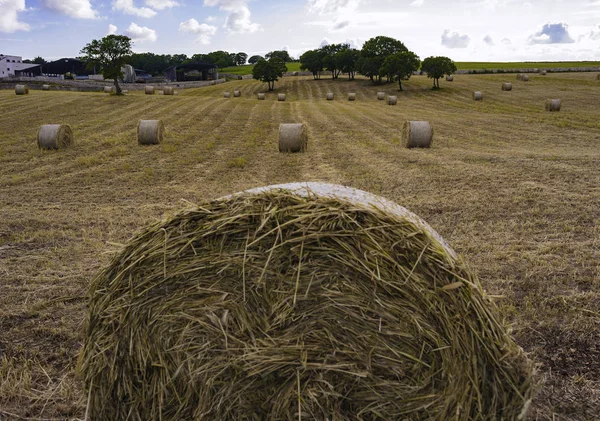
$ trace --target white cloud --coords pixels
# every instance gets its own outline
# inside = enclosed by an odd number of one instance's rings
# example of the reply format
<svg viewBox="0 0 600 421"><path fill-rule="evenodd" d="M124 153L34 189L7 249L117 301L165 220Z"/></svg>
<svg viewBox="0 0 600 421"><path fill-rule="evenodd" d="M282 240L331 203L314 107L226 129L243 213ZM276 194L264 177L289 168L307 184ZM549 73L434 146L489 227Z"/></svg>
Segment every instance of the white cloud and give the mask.
<svg viewBox="0 0 600 421"><path fill-rule="evenodd" d="M204 6L218 6L220 10L229 12L224 27L228 29L231 33L237 34L252 33L262 29L260 25L251 22L251 13L247 5L247 0L204 0Z"/></svg>
<svg viewBox="0 0 600 421"><path fill-rule="evenodd" d="M336 31L341 30L349 26L350 22L347 20L342 20L344 21L339 21L334 23L331 29L331 30Z"/></svg>
<svg viewBox="0 0 600 421"><path fill-rule="evenodd" d="M456 32L451 33L449 29L446 29L443 33L441 37L442 40L441 43L448 48L467 48L469 44L470 40L469 35L462 35Z"/></svg>
<svg viewBox="0 0 600 421"><path fill-rule="evenodd" d="M113 24L109 24L108 27L108 31L107 35L115 35L117 33L118 29L118 27Z"/></svg>
<svg viewBox="0 0 600 421"><path fill-rule="evenodd" d="M335 14L346 11L355 11L361 3L361 0L308 0L308 8L309 12L313 13L317 13L322 15L331 14Z"/></svg>
<svg viewBox="0 0 600 421"><path fill-rule="evenodd" d="M29 31L31 26L18 20L18 12L26 11L25 0L6 0L4 1L0 1L0 32L10 33L21 30L25 31Z"/></svg>
<svg viewBox="0 0 600 421"><path fill-rule="evenodd" d="M319 48L322 48L326 46L331 44L331 42L328 38L324 38L321 42L319 46Z"/></svg>
<svg viewBox="0 0 600 421"><path fill-rule="evenodd" d="M415 0L409 4L412 6L414 6L419 7L424 5L424 0Z"/></svg>
<svg viewBox="0 0 600 421"><path fill-rule="evenodd" d="M547 24L543 26L542 30L530 36L528 40L528 44L556 44L573 43L575 42L571 37L568 31L568 25L563 23L558 23L554 24Z"/></svg>
<svg viewBox="0 0 600 421"><path fill-rule="evenodd" d="M155 42L157 39L156 31L147 27L142 27L132 22L125 32L125 35L129 36L134 42Z"/></svg>
<svg viewBox="0 0 600 421"><path fill-rule="evenodd" d="M42 5L47 8L68 16L81 19L97 19L97 12L93 9L89 0L44 0Z"/></svg>
<svg viewBox="0 0 600 421"><path fill-rule="evenodd" d="M206 45L210 44L211 36L216 35L217 27L203 23L201 24L196 20L192 18L187 21L180 23L179 27L179 31L197 34L195 42L201 44Z"/></svg>
<svg viewBox="0 0 600 421"><path fill-rule="evenodd" d="M143 7L139 8L134 6L134 0L113 0L113 10L121 11L126 14L137 16L145 18L149 18L153 17L158 13L154 10L149 8Z"/></svg>
<svg viewBox="0 0 600 421"><path fill-rule="evenodd" d="M486 35L483 39L483 40L487 45L494 46L495 44L492 37L490 35Z"/></svg>
<svg viewBox="0 0 600 421"><path fill-rule="evenodd" d="M180 5L177 1L173 0L145 0L145 4L150 7L156 10L163 10L169 8L175 7Z"/></svg>
<svg viewBox="0 0 600 421"><path fill-rule="evenodd" d="M209 16L204 20L207 22L211 23L216 21L218 19L214 16Z"/></svg>
<svg viewBox="0 0 600 421"><path fill-rule="evenodd" d="M502 44L506 45L510 45L512 44L511 40L507 38L503 38L501 41Z"/></svg>

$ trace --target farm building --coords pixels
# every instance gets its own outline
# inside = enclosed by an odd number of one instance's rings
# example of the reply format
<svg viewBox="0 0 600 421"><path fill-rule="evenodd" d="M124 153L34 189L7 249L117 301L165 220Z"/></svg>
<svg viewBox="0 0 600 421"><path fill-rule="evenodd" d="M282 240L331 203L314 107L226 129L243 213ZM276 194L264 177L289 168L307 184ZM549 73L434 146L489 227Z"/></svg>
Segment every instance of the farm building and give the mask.
<svg viewBox="0 0 600 421"><path fill-rule="evenodd" d="M18 56L12 56L8 55L0 54L0 78L5 78L13 76L31 76L40 75L41 73L39 64L23 63L22 57Z"/></svg>
<svg viewBox="0 0 600 421"><path fill-rule="evenodd" d="M47 75L64 75L68 73L72 75L82 75L90 73L86 69L86 63L78 59L72 58L62 58L52 62L45 63L42 67L42 72Z"/></svg>
<svg viewBox="0 0 600 421"><path fill-rule="evenodd" d="M214 80L218 79L218 66L207 63L198 62L196 63L189 63L171 67L165 70L165 76L167 80L173 82Z"/></svg>

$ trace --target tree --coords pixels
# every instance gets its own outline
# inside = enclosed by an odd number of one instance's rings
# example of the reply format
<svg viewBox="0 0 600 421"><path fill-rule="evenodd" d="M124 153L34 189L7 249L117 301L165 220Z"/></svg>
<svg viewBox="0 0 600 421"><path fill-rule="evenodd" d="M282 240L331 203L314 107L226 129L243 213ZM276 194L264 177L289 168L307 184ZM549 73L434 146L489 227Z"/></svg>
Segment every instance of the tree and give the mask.
<svg viewBox="0 0 600 421"><path fill-rule="evenodd" d="M442 56L432 57L434 56L424 59L421 66L421 70L427 73L427 77L433 79L433 89L440 89L439 84L439 79L445 75L450 75L454 73L457 69L455 63L451 59L447 57Z"/></svg>
<svg viewBox="0 0 600 421"><path fill-rule="evenodd" d="M313 79L320 79L320 72L323 71L323 64L322 59L323 55L322 51L318 50L309 50L300 56L301 70L307 70L313 73Z"/></svg>
<svg viewBox="0 0 600 421"><path fill-rule="evenodd" d="M246 53L240 52L235 55L235 59L236 65L240 66L245 65L248 58L248 56Z"/></svg>
<svg viewBox="0 0 600 421"><path fill-rule="evenodd" d="M248 59L248 63L250 64L254 64L258 62L259 60L263 59L263 57L259 55L253 55Z"/></svg>
<svg viewBox="0 0 600 421"><path fill-rule="evenodd" d="M254 66L252 70L253 78L268 83L269 92L274 89L274 84L288 69L283 60L277 56L272 57L268 61L263 59L258 61Z"/></svg>
<svg viewBox="0 0 600 421"><path fill-rule="evenodd" d="M392 79L397 78L399 83L399 90L402 91L402 79L405 77L409 78L414 71L418 70L421 64L418 56L414 53L410 51L405 51L397 53L388 56L384 61L383 66L389 78Z"/></svg>
<svg viewBox="0 0 600 421"><path fill-rule="evenodd" d="M268 60L273 57L278 57L285 62L290 62L294 60L290 57L288 52L284 50L277 50L267 53L264 57Z"/></svg>
<svg viewBox="0 0 600 421"><path fill-rule="evenodd" d="M215 63L218 67L220 69L224 68L229 67L229 63L226 59L222 58Z"/></svg>
<svg viewBox="0 0 600 421"><path fill-rule="evenodd" d="M109 35L99 40L94 40L85 46L80 53L83 54L87 62L88 69L93 69L95 65L99 65L102 75L107 79L113 79L117 95L121 95L121 89L118 83L118 79L124 77L121 69L126 63L128 56L132 55L132 42L129 37L122 35Z"/></svg>
<svg viewBox="0 0 600 421"><path fill-rule="evenodd" d="M382 67L387 56L404 51L409 51L401 41L385 36L379 36L372 38L365 42L361 51L357 66L359 72L368 77L375 83L381 83L382 76L387 75Z"/></svg>
<svg viewBox="0 0 600 421"><path fill-rule="evenodd" d="M349 80L354 80L357 67L357 63L359 58L359 54L360 52L356 49L349 47L337 53L335 57L337 64L341 71L348 74Z"/></svg>
<svg viewBox="0 0 600 421"><path fill-rule="evenodd" d="M326 70L332 72L332 78L334 79L338 78L339 74L341 71L336 55L340 52L350 47L348 44L328 44L330 45L323 46L320 50L323 54L322 58L323 66Z"/></svg>

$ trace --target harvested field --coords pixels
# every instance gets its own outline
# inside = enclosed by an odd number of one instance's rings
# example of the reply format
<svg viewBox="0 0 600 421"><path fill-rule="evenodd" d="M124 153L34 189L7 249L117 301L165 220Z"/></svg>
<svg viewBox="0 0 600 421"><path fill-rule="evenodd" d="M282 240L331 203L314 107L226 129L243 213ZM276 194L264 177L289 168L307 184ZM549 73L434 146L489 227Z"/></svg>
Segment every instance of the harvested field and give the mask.
<svg viewBox="0 0 600 421"><path fill-rule="evenodd" d="M122 97L93 93L31 91L29 95L18 96L11 90L0 90L0 351L0 419L39 418L83 419L86 397L74 372L82 342L87 290L92 278L127 240L153 222L197 203L258 186L299 181L319 181L348 185L389 198L425 219L463 258L511 324L516 341L539 363L540 389L534 401L530 419L590 421L600 412L600 124L596 110L600 86L592 73L549 74L543 78L533 74L527 84L514 84L511 94L499 90L507 75L462 75L433 93L430 79L413 75L399 93L397 84L378 86L360 78L355 81L286 77L261 101L255 100L266 85L252 80L234 81L242 96L234 101L223 98L224 85L180 91L178 96L146 95L141 90ZM71 125L76 141L72 148L56 151L37 150L36 137L38 127L49 122ZM278 133L280 123L305 123L311 144L305 154L279 154ZM401 144L401 130L404 120L429 120L436 133L431 149L404 149ZM166 124L166 140L154 148L138 146L137 122L159 118ZM564 105L560 113L547 113L541 105L548 98L561 98ZM394 108L376 98L378 90L399 97ZM328 91L341 99L355 91L357 101L326 101ZM472 101L473 91L485 91L485 101ZM286 93L286 102L277 102L278 93Z"/></svg>

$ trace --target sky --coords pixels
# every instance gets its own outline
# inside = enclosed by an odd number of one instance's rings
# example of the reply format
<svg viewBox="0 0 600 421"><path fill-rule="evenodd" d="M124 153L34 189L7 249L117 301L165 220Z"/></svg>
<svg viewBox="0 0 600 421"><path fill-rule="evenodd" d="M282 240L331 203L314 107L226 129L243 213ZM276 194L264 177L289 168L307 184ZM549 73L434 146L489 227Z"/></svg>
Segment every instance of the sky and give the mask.
<svg viewBox="0 0 600 421"><path fill-rule="evenodd" d="M456 61L551 61L600 60L600 0L289 0L0 0L0 54L21 56L25 59L41 56L47 60L77 56L86 43L112 33L132 37L135 51L162 54L192 54L221 50L263 55L269 51L285 49L294 57L325 44L346 42L359 49L368 38L383 35L398 39L422 58L434 55L444 55Z"/></svg>

